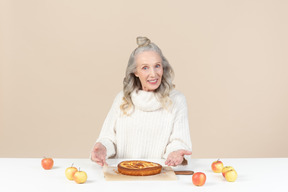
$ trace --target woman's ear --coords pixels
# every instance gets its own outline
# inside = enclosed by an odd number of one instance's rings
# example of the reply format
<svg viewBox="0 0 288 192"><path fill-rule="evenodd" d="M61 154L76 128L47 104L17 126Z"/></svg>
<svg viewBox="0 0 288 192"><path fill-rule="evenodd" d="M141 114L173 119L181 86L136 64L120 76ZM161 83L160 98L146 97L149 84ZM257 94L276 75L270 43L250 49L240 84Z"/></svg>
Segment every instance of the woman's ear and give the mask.
<svg viewBox="0 0 288 192"><path fill-rule="evenodd" d="M136 71L134 74L136 77L139 77Z"/></svg>

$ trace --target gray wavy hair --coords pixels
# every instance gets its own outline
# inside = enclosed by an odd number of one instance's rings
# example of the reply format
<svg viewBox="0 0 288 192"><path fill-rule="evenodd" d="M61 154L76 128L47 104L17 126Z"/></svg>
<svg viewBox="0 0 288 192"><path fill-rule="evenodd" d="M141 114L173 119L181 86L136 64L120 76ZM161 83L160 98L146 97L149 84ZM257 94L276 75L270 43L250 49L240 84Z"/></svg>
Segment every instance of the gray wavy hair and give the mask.
<svg viewBox="0 0 288 192"><path fill-rule="evenodd" d="M171 90L175 87L172 82L174 78L174 72L171 66L168 61L164 56L162 52L158 46L150 41L147 37L137 37L137 41L138 47L131 53L126 70L126 74L123 83L123 93L124 93L122 106L121 104L120 108L124 115L129 115L128 111L134 106L131 97L131 93L135 90L139 90L142 88L140 80L136 77L134 73L136 72L137 65L135 61L135 57L140 53L147 51L154 51L158 53L162 59L163 73L161 83L159 87L154 91L158 99L162 104L163 108L168 109L171 103L171 99L169 98L169 94Z"/></svg>

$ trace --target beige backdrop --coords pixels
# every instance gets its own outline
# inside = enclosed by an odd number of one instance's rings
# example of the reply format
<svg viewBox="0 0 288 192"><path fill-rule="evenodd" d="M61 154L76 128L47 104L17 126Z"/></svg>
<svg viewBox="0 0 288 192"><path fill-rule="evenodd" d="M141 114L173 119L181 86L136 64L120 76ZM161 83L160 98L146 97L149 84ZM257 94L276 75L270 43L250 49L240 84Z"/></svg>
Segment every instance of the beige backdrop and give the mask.
<svg viewBox="0 0 288 192"><path fill-rule="evenodd" d="M87 158L91 148L97 138L103 122L115 96L122 88L122 83L129 55L136 46L136 37L140 35L148 37L160 47L174 68L176 75L175 80L176 88L185 94L189 107L189 118L193 148L193 158L256 157L288 157L287 143L288 127L288 36L287 17L288 1L284 0L200 0L173 0L120 1L34 0L0 0L0 60L1 64L0 105L0 157L38 157L49 156L61 158Z"/></svg>

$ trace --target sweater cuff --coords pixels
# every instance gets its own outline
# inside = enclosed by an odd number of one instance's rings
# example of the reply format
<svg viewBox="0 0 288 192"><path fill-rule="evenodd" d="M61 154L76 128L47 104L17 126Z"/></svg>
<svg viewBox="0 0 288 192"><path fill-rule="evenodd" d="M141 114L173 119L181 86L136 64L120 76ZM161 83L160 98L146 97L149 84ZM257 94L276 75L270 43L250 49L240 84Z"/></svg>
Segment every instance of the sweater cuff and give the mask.
<svg viewBox="0 0 288 192"><path fill-rule="evenodd" d="M99 142L104 145L106 149L106 154L107 152L106 156L106 160L107 159L115 155L116 151L115 153L115 148L113 142L107 139L101 139L96 142Z"/></svg>
<svg viewBox="0 0 288 192"><path fill-rule="evenodd" d="M183 150L192 151L190 147L189 147L183 143L179 141L173 141L173 142L168 145L167 145L165 153L163 156L164 159L167 159L168 156L171 152L179 150ZM186 155L185 156L186 158Z"/></svg>

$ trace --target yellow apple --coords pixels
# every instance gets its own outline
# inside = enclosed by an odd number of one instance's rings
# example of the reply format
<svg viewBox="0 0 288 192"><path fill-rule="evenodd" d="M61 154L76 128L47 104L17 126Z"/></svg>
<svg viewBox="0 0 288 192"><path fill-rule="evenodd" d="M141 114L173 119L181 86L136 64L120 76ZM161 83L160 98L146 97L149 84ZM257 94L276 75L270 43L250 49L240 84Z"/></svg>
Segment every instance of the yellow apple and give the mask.
<svg viewBox="0 0 288 192"><path fill-rule="evenodd" d="M216 173L221 173L223 168L223 164L218 158L218 160L213 162L211 165L212 171Z"/></svg>
<svg viewBox="0 0 288 192"><path fill-rule="evenodd" d="M79 184L85 183L87 179L87 175L86 172L82 171L81 172L79 168L79 171L76 171L73 177L74 181Z"/></svg>
<svg viewBox="0 0 288 192"><path fill-rule="evenodd" d="M235 169L231 166L227 166L223 167L222 172L222 174L225 178L225 173L230 170L234 170Z"/></svg>
<svg viewBox="0 0 288 192"><path fill-rule="evenodd" d="M225 173L225 179L230 182L234 182L237 178L237 176L238 176L236 171L234 169L232 170L233 169L229 170Z"/></svg>
<svg viewBox="0 0 288 192"><path fill-rule="evenodd" d="M73 177L75 173L76 172L79 170L75 167L74 168L72 163L71 167L66 168L65 173L66 178L70 180L73 180Z"/></svg>

